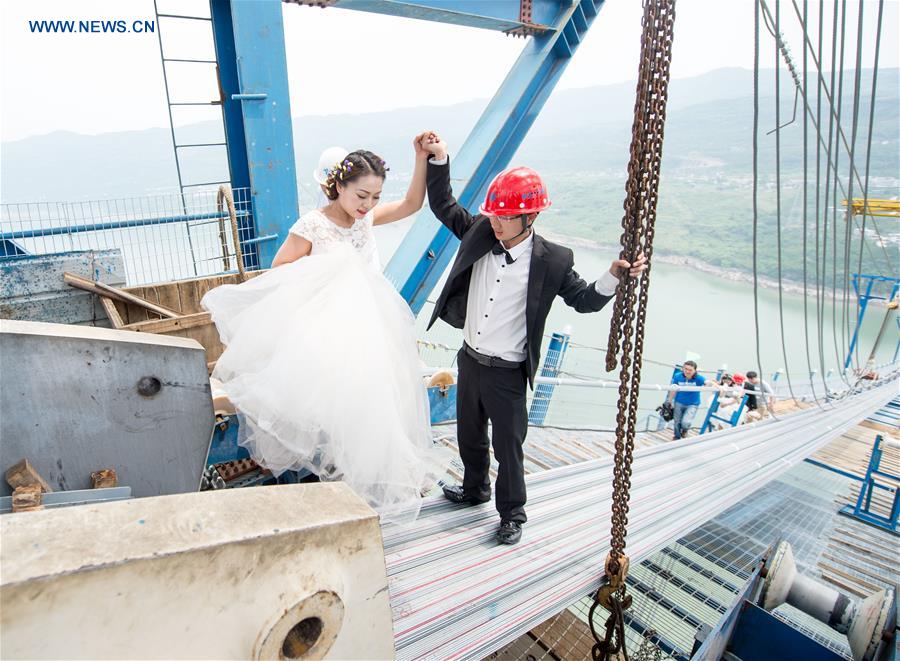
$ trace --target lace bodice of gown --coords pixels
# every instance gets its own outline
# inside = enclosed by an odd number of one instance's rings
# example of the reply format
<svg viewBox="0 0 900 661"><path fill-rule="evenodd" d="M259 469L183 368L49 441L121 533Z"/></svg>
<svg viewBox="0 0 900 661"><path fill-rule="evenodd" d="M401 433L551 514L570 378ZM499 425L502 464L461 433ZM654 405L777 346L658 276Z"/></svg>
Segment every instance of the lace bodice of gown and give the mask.
<svg viewBox="0 0 900 661"><path fill-rule="evenodd" d="M381 267L378 257L377 248L372 231L373 221L373 212L371 211L364 217L358 220L349 228L339 226L324 215L321 210L316 209L306 213L291 227L290 232L309 240L312 245L311 254L315 255L333 251L336 247L349 245L358 252L363 259L374 268L380 271Z"/></svg>

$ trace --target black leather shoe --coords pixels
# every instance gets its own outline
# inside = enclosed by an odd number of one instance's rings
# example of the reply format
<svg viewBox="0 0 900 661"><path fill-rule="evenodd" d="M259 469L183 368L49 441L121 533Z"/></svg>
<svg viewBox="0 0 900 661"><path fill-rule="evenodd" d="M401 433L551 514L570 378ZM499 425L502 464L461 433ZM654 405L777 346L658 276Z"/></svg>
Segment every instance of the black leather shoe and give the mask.
<svg viewBox="0 0 900 661"><path fill-rule="evenodd" d="M443 492L445 497L452 502L457 503L474 505L484 503L490 501L490 493L484 494L474 494L468 493L460 486L443 486Z"/></svg>
<svg viewBox="0 0 900 661"><path fill-rule="evenodd" d="M496 535L499 544L514 545L520 541L522 533L522 523L515 521L502 520Z"/></svg>

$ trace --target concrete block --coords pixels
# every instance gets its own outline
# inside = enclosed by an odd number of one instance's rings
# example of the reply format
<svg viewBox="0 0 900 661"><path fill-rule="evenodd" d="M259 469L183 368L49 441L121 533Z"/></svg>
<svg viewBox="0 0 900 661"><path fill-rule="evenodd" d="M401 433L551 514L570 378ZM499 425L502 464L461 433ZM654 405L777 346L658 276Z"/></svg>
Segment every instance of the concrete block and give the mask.
<svg viewBox="0 0 900 661"><path fill-rule="evenodd" d="M376 513L342 482L235 489L88 505L0 517L2 575L0 625L4 658L57 659L135 658L178 659L394 659L392 623L381 533Z"/></svg>
<svg viewBox="0 0 900 661"><path fill-rule="evenodd" d="M107 316L96 296L84 291L72 288L63 281L63 273L67 271L86 278L119 287L125 286L126 282L124 264L120 250L92 250L22 257L0 261L0 318L8 319L110 327Z"/></svg>
<svg viewBox="0 0 900 661"><path fill-rule="evenodd" d="M0 472L25 457L55 490L91 489L91 473L103 469L114 469L121 485L130 487L136 497L197 491L214 423L205 352L198 342L183 338L81 326L0 320L0 454L8 464L0 463ZM0 495L10 495L9 486L4 483Z"/></svg>

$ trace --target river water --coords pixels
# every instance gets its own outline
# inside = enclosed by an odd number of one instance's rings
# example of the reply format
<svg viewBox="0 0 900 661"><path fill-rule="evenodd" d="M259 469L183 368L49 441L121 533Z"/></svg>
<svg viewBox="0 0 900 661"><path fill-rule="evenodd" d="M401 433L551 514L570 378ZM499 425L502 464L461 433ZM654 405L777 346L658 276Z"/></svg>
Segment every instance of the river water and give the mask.
<svg viewBox="0 0 900 661"><path fill-rule="evenodd" d="M770 383L776 370L786 371L774 382L780 395L788 395L788 378L797 391L808 392L810 380L804 325L804 296L785 292L780 308L777 290L759 289L759 361L757 357L753 285L723 279L686 267L660 263L653 266L644 350L645 363L641 383L668 383L672 373L672 364L693 357L704 371L713 373L725 365L729 371L761 370ZM558 299L550 314L546 328L548 333L570 328L571 344L562 369L569 374L594 378L618 378L605 372L605 354L599 350L607 345L612 304L596 314L579 314ZM556 388L547 421L558 426L614 427L616 392L570 386ZM852 328L843 332L840 292L834 326L830 292L824 309L824 362L819 359L815 297L809 298L808 319L810 361L820 395L822 371L837 370L842 364ZM598 278L614 257L612 251L575 247L575 269L588 281ZM419 339L457 349L461 342L461 332L440 321L428 333L424 329L433 307L429 302L418 317ZM865 316L859 344L859 359L864 364L884 318L885 307L871 306ZM375 229L382 260L386 265L407 229L407 221ZM898 339L897 323L893 323L883 338L876 359L877 364L892 360ZM422 357L431 366L450 366L455 356L454 351L438 348L423 348ZM640 405L643 414L653 409L663 400L663 393L643 392ZM850 315L855 320L855 303L851 300ZM785 332L782 336L780 309Z"/></svg>

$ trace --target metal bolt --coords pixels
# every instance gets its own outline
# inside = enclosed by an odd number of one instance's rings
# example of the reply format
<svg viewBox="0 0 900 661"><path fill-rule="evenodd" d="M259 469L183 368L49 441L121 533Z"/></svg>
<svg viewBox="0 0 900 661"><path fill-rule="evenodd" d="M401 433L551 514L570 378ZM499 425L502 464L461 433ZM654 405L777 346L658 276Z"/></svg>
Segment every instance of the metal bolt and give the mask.
<svg viewBox="0 0 900 661"><path fill-rule="evenodd" d="M137 390L140 395L144 397L152 397L159 393L162 387L162 383L158 378L150 376L145 376L140 378L137 384Z"/></svg>

